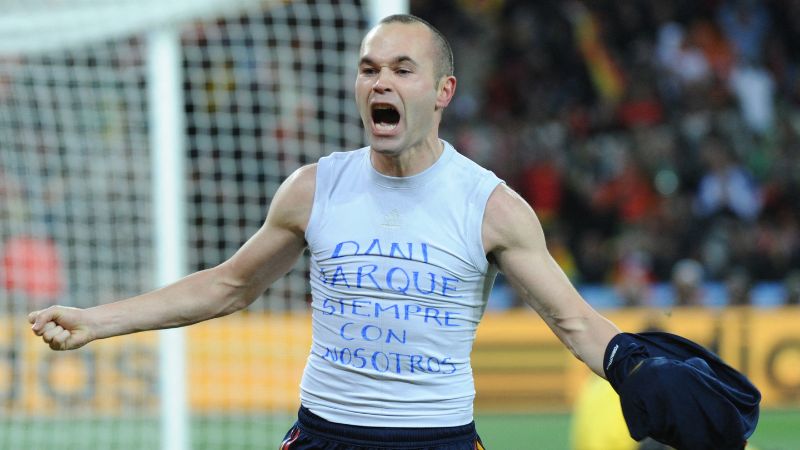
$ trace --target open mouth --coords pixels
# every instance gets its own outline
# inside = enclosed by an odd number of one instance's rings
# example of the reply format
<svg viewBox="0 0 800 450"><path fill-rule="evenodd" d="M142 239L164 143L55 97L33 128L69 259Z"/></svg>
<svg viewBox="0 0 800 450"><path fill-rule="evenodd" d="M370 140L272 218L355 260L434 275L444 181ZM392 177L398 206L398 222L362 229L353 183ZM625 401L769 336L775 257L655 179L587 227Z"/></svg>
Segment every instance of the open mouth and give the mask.
<svg viewBox="0 0 800 450"><path fill-rule="evenodd" d="M373 104L371 111L371 117L376 129L380 131L389 131L396 128L400 120L400 112L394 107L387 104Z"/></svg>

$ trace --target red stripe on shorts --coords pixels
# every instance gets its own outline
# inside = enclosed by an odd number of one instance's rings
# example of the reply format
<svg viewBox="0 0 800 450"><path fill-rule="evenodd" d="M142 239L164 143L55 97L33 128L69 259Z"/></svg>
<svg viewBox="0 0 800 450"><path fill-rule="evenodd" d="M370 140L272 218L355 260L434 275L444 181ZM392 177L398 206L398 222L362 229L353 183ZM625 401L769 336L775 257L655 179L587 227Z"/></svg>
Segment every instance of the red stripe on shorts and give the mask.
<svg viewBox="0 0 800 450"><path fill-rule="evenodd" d="M290 449L292 444L299 438L300 430L297 428L295 428L289 437L283 441L279 449L280 450L288 450Z"/></svg>

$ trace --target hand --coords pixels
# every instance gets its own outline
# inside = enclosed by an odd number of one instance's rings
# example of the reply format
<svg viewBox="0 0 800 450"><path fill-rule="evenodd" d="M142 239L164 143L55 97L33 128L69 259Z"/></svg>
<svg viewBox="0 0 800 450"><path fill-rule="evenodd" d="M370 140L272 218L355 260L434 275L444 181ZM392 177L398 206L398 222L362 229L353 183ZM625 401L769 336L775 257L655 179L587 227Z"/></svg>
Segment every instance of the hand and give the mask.
<svg viewBox="0 0 800 450"><path fill-rule="evenodd" d="M741 373L729 366L716 355L698 344L680 336L662 332L647 332L638 334L620 333L610 341L605 353L606 376L619 395L623 414L631 435L636 441L648 436L677 449L744 449L747 438L754 432L758 420L761 395L757 388Z"/></svg>
<svg viewBox="0 0 800 450"><path fill-rule="evenodd" d="M81 309L61 306L52 306L42 310L31 312L28 316L28 320L32 325L31 329L36 335L41 337L54 350L70 350L82 347L96 338L95 334L90 327L86 311Z"/></svg>

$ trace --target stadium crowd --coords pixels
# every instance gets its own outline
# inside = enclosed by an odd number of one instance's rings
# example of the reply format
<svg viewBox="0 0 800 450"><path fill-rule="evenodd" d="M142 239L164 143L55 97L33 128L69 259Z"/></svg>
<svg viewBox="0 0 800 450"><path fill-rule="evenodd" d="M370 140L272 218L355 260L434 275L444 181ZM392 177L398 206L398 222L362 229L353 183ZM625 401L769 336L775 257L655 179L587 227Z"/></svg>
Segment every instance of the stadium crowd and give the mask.
<svg viewBox="0 0 800 450"><path fill-rule="evenodd" d="M549 248L567 274L580 288L601 287L584 295L594 304L613 306L640 305L665 300L671 304L748 304L758 290L767 304L800 303L800 48L800 0L548 0L533 2L521 0L411 0L409 10L442 30L454 46L458 91L443 120L442 133L456 148L503 178L533 205L548 235ZM292 124L299 129L261 130L262 124L236 125L236 110L250 111L257 116L274 107L278 85L261 81L275 68L253 65L249 54L264 43L251 40L240 42L245 58L212 71L220 77L186 79L187 103L188 123L192 184L189 191L196 206L212 202L216 207L192 213L194 247L203 249L191 264L198 269L216 263L262 221L262 207L282 177L269 171L260 150L279 147L278 160L284 175L308 160L293 158L351 146L351 142L319 142L301 126L308 112L301 108ZM186 51L206 69L213 64L197 54L209 54L227 38L224 29L237 23L199 24L184 36ZM231 166L248 166L247 175L265 187L259 194L228 186L208 198L203 176L216 182L226 178L222 172ZM0 174L0 197L10 208L0 209L0 218L19 216L23 198L12 177ZM57 178L42 168L40 176L55 187L40 189L46 202L59 202ZM34 123L28 136L54 136L58 146L66 146L57 128L44 130ZM232 218L230 206L254 209L257 223ZM500 278L496 289L503 308L515 304ZM205 148L241 141L229 162L225 150ZM10 95L8 76L0 79L0 98ZM333 115L344 129L360 129ZM15 290L21 282L5 281L6 290ZM141 58L133 43L128 54ZM120 71L132 61L117 61ZM289 144L303 151L282 151ZM230 82L235 67L239 84ZM222 227L227 219L240 227ZM15 259L3 254L6 266ZM337 96L349 97L343 86ZM253 164L239 164L252 156Z"/></svg>
<svg viewBox="0 0 800 450"><path fill-rule="evenodd" d="M642 305L654 284L669 284L677 304L703 304L701 285L706 282L721 284L728 304L750 303L749 290L759 282L777 286L781 301L796 302L800 275L800 48L800 0L655 0L595 1L450 0L437 2L411 1L411 12L429 20L453 41L459 92L444 121L444 136L463 152L508 181L533 205L545 227L552 252L567 273L578 284L612 284L623 305Z"/></svg>

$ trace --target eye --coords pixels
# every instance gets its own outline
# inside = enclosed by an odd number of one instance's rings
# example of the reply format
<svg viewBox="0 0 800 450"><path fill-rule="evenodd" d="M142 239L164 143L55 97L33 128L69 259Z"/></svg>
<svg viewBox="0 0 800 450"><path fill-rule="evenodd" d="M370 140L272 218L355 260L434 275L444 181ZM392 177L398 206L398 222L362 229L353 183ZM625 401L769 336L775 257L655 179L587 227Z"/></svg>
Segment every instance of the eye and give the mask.
<svg viewBox="0 0 800 450"><path fill-rule="evenodd" d="M396 73L400 75L408 75L413 73L410 69L404 68L399 68L395 70Z"/></svg>
<svg viewBox="0 0 800 450"><path fill-rule="evenodd" d="M377 72L374 68L370 67L361 67L360 69L360 73L364 75L372 75L376 73Z"/></svg>

